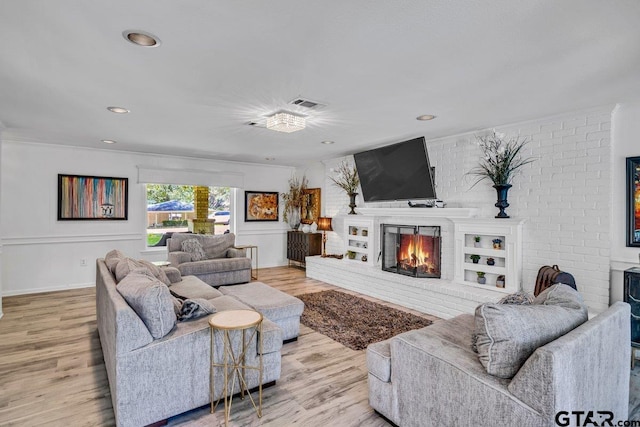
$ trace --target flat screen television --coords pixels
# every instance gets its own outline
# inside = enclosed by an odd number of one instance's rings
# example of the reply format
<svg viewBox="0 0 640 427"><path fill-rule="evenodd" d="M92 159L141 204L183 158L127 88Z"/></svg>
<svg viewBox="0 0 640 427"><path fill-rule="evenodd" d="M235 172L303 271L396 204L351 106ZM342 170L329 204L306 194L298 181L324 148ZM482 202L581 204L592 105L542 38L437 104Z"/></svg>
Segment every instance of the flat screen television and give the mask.
<svg viewBox="0 0 640 427"><path fill-rule="evenodd" d="M361 183L364 202L370 202L402 200L433 199L437 197L424 136L414 139L354 154L356 166Z"/></svg>

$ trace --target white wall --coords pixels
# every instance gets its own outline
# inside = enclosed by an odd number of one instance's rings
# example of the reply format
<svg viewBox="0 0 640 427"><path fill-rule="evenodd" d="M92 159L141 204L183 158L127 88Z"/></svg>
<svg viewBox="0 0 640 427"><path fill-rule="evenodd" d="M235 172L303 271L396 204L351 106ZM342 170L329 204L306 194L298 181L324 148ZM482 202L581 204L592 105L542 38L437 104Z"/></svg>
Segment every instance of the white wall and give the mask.
<svg viewBox="0 0 640 427"><path fill-rule="evenodd" d="M0 210L2 221L0 230L4 252L2 258L2 294L7 295L89 286L95 284L95 259L104 256L109 249L118 248L131 256L155 260L166 259L166 250L146 249L146 197L144 184L137 184L137 167L174 168L243 173L246 190L287 191L287 181L294 168L131 153L100 149L83 149L45 144L20 142L4 140L1 149L1 181L2 203ZM122 177L129 177L129 219L125 221L57 221L57 173ZM283 221L245 223L243 214L244 202L244 189L239 189L236 217L237 244L258 244L260 267L286 265L286 225ZM79 265L82 258L89 260L86 268Z"/></svg>
<svg viewBox="0 0 640 427"><path fill-rule="evenodd" d="M3 247L2 249L2 231L0 228L0 320L3 316L2 299L2 266L3 259L2 254ZM2 224L2 189L1 185L2 167L2 125L0 122L0 224Z"/></svg>
<svg viewBox="0 0 640 427"><path fill-rule="evenodd" d="M517 176L509 193L510 207L506 211L511 217L525 218L524 235L523 289L533 292L537 271L541 266L557 264L574 275L580 290L591 309L601 311L609 305L610 234L610 202L611 148L610 131L612 107L603 108L498 127L499 131L512 135L520 134L530 139L525 155L538 158L537 162L523 167L521 175ZM489 183L483 182L471 189L473 178L464 174L477 164L480 154L474 134L470 133L428 141L428 149L432 166L436 167L437 195L451 207L478 207L481 217L494 217L499 210L493 206L497 195ZM329 216L346 212L348 198L344 192L332 185L327 177L324 203ZM342 250L342 242L337 233L329 233L327 252L339 254ZM367 207L406 207L406 202L367 204ZM327 176L335 175L331 171L341 159L325 162ZM358 205L363 205L362 198L358 195ZM334 225L334 230L339 230L340 225Z"/></svg>
<svg viewBox="0 0 640 427"><path fill-rule="evenodd" d="M632 103L619 104L613 112L612 121L612 137L613 141L612 162L612 172L611 191L612 195L611 214L611 231L612 235L611 262L611 302L623 300L623 270L632 267L638 267L639 261L640 248L626 247L626 166L625 157L631 157L640 156L640 101Z"/></svg>

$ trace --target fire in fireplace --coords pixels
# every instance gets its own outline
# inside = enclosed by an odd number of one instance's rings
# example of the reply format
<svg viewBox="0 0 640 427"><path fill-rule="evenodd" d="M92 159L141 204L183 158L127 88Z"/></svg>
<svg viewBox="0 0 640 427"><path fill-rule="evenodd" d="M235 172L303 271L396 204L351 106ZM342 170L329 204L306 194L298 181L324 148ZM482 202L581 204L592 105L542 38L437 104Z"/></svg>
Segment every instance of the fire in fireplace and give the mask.
<svg viewBox="0 0 640 427"><path fill-rule="evenodd" d="M415 277L428 278L441 278L441 245L440 226L417 226L382 224L382 270Z"/></svg>

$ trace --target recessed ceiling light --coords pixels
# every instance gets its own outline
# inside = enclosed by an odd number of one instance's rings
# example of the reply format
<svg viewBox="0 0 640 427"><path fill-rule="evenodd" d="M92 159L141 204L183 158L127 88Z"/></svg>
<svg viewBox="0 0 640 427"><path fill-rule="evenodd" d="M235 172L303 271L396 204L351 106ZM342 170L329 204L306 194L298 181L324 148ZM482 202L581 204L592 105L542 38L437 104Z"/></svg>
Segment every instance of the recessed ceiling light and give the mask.
<svg viewBox="0 0 640 427"><path fill-rule="evenodd" d="M336 142L327 140L326 141L322 141L321 143L327 145L333 144Z"/></svg>
<svg viewBox="0 0 640 427"><path fill-rule="evenodd" d="M106 108L113 113L121 114L125 114L130 112L131 111L127 109L122 107L111 106Z"/></svg>
<svg viewBox="0 0 640 427"><path fill-rule="evenodd" d="M110 140L105 139L101 140L103 143L110 144L114 144L117 142L114 140Z"/></svg>
<svg viewBox="0 0 640 427"><path fill-rule="evenodd" d="M272 161L276 159L273 157L265 157L265 160L270 161Z"/></svg>
<svg viewBox="0 0 640 427"><path fill-rule="evenodd" d="M428 115L428 114L426 115L421 115L415 118L418 120L421 121L427 121L435 119L438 116L432 115Z"/></svg>
<svg viewBox="0 0 640 427"><path fill-rule="evenodd" d="M127 30L122 33L124 38L128 41L139 46L146 47L157 47L162 43L157 37L150 33L138 30Z"/></svg>

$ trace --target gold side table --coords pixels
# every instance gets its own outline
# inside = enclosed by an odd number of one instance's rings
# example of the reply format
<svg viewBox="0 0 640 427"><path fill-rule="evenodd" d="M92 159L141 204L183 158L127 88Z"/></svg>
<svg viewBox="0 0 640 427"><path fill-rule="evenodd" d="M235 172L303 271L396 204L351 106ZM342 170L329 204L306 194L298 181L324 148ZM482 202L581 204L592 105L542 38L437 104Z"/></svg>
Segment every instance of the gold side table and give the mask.
<svg viewBox="0 0 640 427"><path fill-rule="evenodd" d="M215 313L209 319L211 337L210 397L211 403L211 413L214 413L220 399L224 399L225 417L225 426L228 425L233 397L236 386L236 378L240 391L241 400L247 394L260 419L262 415L263 350L262 333L262 325L263 317L260 313L253 310L231 310ZM258 370L259 374L258 397L258 406L249 392L245 377L246 369ZM245 363L246 355L251 343L257 335L258 344L257 350L259 362L259 366L250 366ZM223 368L223 395L214 403L215 384L214 379L214 368ZM223 350L221 363L215 363L215 330L222 331ZM234 332L243 334L239 352L234 350L232 343L231 336ZM249 329L253 329L249 335L249 339L247 341L247 333Z"/></svg>
<svg viewBox="0 0 640 427"><path fill-rule="evenodd" d="M251 260L251 280L258 280L258 246L254 245L241 245L239 246L234 246L234 248L239 249L249 249L249 256ZM253 266L254 262L254 258L255 260L255 270ZM254 248L255 250L255 258L254 256Z"/></svg>

